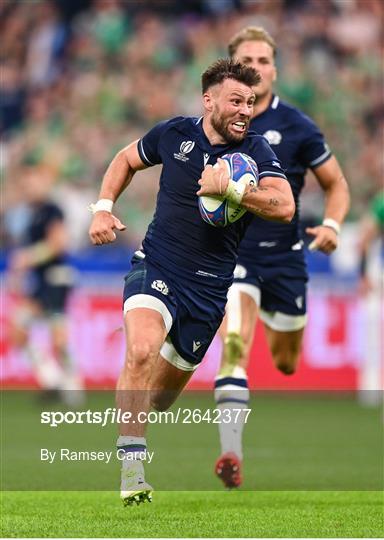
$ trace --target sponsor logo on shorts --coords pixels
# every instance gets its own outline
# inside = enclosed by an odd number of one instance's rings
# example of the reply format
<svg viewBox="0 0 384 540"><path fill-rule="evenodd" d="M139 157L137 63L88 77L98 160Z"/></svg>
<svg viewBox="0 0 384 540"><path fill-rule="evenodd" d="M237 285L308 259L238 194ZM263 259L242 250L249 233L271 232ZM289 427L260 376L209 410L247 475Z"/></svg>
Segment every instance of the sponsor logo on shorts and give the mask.
<svg viewBox="0 0 384 540"><path fill-rule="evenodd" d="M273 247L277 245L277 242L271 241L263 241L258 243L259 247L264 247L268 248Z"/></svg>
<svg viewBox="0 0 384 540"><path fill-rule="evenodd" d="M163 281L159 280L154 280L151 285L151 289L152 288L158 291L164 295L168 295L169 293L169 291L168 287Z"/></svg>
<svg viewBox="0 0 384 540"><path fill-rule="evenodd" d="M303 305L303 296L299 296L298 297L297 296L295 300L296 306L299 308L297 309L302 309Z"/></svg>
<svg viewBox="0 0 384 540"><path fill-rule="evenodd" d="M301 240L295 244L291 246L291 250L296 251L302 250L302 248L304 244L305 243Z"/></svg>
<svg viewBox="0 0 384 540"><path fill-rule="evenodd" d="M201 344L201 342L199 341L193 341L193 352L195 352L200 348Z"/></svg>
<svg viewBox="0 0 384 540"><path fill-rule="evenodd" d="M216 278L219 277L215 274L210 273L200 270L199 269L196 273L196 275L210 277Z"/></svg>
<svg viewBox="0 0 384 540"><path fill-rule="evenodd" d="M195 145L195 141L183 141L180 146L180 150L179 153L174 153L174 158L185 162L189 160L189 158L185 156L192 151Z"/></svg>

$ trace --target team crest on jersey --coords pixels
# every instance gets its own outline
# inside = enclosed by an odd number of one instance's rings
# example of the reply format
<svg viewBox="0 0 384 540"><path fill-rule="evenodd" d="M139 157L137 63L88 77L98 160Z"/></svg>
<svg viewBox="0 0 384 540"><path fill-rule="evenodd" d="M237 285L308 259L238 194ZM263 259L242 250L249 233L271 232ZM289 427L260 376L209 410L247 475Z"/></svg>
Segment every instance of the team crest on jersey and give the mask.
<svg viewBox="0 0 384 540"><path fill-rule="evenodd" d="M152 288L158 291L164 295L168 295L169 291L168 287L163 281L159 280L154 280L151 285L151 289Z"/></svg>
<svg viewBox="0 0 384 540"><path fill-rule="evenodd" d="M188 161L190 159L185 155L192 151L195 145L195 141L183 141L180 146L180 152L178 153L174 153L174 158L180 160L184 162Z"/></svg>
<svg viewBox="0 0 384 540"><path fill-rule="evenodd" d="M237 264L234 271L234 278L239 279L245 279L247 275L247 270L244 266Z"/></svg>
<svg viewBox="0 0 384 540"><path fill-rule="evenodd" d="M281 143L282 137L281 133L275 130L268 130L262 135L266 138L270 145L277 145Z"/></svg>

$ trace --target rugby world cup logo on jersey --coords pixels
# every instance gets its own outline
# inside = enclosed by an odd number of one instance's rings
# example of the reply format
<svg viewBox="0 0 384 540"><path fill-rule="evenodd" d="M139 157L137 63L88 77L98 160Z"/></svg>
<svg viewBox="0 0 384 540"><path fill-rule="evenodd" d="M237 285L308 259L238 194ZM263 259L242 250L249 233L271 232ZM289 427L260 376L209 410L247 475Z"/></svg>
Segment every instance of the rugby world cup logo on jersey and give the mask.
<svg viewBox="0 0 384 540"><path fill-rule="evenodd" d="M189 157L186 156L186 154L190 153L193 149L195 145L195 141L183 141L180 146L180 149L179 153L174 153L174 158L182 161L185 162L189 160Z"/></svg>

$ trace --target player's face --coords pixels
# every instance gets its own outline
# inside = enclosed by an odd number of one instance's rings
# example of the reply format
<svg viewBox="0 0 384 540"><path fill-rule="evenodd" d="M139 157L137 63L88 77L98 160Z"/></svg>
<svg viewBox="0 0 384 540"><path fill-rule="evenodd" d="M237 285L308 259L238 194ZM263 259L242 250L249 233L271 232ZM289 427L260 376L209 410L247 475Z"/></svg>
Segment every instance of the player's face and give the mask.
<svg viewBox="0 0 384 540"><path fill-rule="evenodd" d="M242 141L246 136L249 127L249 123L253 113L253 109L255 101L255 94L253 89L237 81L231 79L227 79L220 85L218 85L212 89L212 102L211 125L220 136L223 143L237 143Z"/></svg>
<svg viewBox="0 0 384 540"><path fill-rule="evenodd" d="M23 176L21 182L21 187L23 191L23 197L28 203L35 204L41 202L47 197L51 182L51 177L49 173L46 169L38 167L34 167L25 167L23 171Z"/></svg>
<svg viewBox="0 0 384 540"><path fill-rule="evenodd" d="M255 93L257 97L264 97L272 93L272 85L276 78L276 68L275 66L272 47L267 43L263 41L243 41L238 47L235 54L236 59L242 63L254 68L260 73L262 78L261 83L255 87Z"/></svg>

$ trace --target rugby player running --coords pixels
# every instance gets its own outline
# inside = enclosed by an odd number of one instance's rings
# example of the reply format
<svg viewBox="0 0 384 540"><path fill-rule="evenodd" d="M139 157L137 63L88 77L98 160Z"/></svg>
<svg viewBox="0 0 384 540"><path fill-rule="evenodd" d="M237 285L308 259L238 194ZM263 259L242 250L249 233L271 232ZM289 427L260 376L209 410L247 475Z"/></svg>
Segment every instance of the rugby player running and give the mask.
<svg viewBox="0 0 384 540"><path fill-rule="evenodd" d="M142 138L133 142L118 152L110 164L103 180L98 202L92 207L94 215L90 230L92 244L100 245L115 241L115 230L124 230L124 226L112 213L113 204L131 181L135 172L159 163L163 164L155 214L140 249L133 257L131 270L125 278L124 301L124 323L126 334L126 349L125 362L117 384L117 406L123 411L129 411L136 420L153 407L157 410L166 410L180 393L201 361L223 319L228 289L232 282L239 242L253 215L287 224L292 218L295 210L292 192L278 161L265 139L255 134L247 134L255 100L254 88L260 83L260 75L252 68L230 60L218 60L202 74L202 88L204 113L201 118L178 117L158 124ZM138 459L123 459L120 496L126 505L151 499L152 487L145 481L143 464L146 448L146 424L137 421L121 425L117 446L120 451ZM198 210L198 195L218 195L238 201L248 210L242 218L225 228L216 228L203 221ZM242 194L230 179L224 162L218 158L230 152L243 152L255 160L259 169L259 186L248 186ZM218 160L219 168L212 167Z"/></svg>
<svg viewBox="0 0 384 540"><path fill-rule="evenodd" d="M324 219L320 226L305 229L307 234L314 236L309 248L330 254L337 248L340 226L349 210L349 191L342 170L326 144L323 135L313 121L296 108L283 102L273 92L273 83L276 79L275 53L276 45L273 39L262 27L247 27L233 37L228 46L229 56L248 66L252 66L260 73L262 80L255 88L256 99L250 129L266 137L284 168L295 198L296 210L294 218L289 225L277 223L262 224L259 218L255 217L240 245L238 262L235 271L235 280L229 292L225 318L219 332L223 340L223 351L220 370L215 381L215 398L218 408L248 408L249 395L246 371L256 323L258 316L264 322L266 336L275 366L285 375L293 374L296 370L306 323L306 284L308 279L300 229L299 198L307 168L312 170L325 195ZM238 487L242 482L242 436L244 416L238 415L236 423L219 424L221 451L214 470L227 488Z"/></svg>
<svg viewBox="0 0 384 540"><path fill-rule="evenodd" d="M12 343L26 352L31 364L32 370L41 389L41 398L60 399L69 406L80 406L84 398L81 381L76 364L69 352L66 308L74 281L74 273L67 256L69 237L63 211L51 198L52 174L48 167L27 159L21 164L19 182L25 206L26 219L21 237L21 244L10 255L8 267L10 286L19 298L15 309L11 312L10 335ZM45 323L51 339L51 352L46 351L44 346L39 346L32 337L32 328L37 321Z"/></svg>

